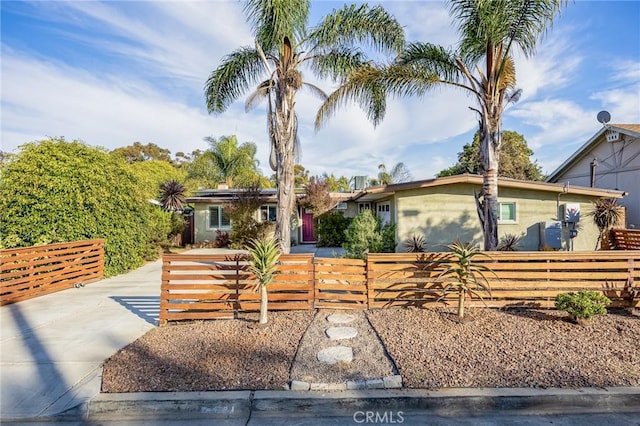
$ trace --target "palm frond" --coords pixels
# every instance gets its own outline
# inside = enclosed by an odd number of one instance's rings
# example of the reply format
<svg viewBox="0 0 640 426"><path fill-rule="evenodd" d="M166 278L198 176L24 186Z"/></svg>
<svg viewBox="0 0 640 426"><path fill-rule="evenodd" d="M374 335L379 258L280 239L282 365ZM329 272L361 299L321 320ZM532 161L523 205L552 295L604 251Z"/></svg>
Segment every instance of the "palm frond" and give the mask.
<svg viewBox="0 0 640 426"><path fill-rule="evenodd" d="M163 209L169 211L179 211L183 209L186 200L185 195L185 187L176 180L171 180L161 185L161 189L162 193L160 202Z"/></svg>
<svg viewBox="0 0 640 426"><path fill-rule="evenodd" d="M257 80L261 72L264 70L262 62L256 49L247 47L243 47L224 57L220 66L212 72L205 84L204 90L208 112L222 113L233 102L249 89Z"/></svg>
<svg viewBox="0 0 640 426"><path fill-rule="evenodd" d="M251 110L261 101L268 96L270 90L273 86L272 80L266 80L260 84L256 90L249 95L245 101L245 112L249 112Z"/></svg>
<svg viewBox="0 0 640 426"><path fill-rule="evenodd" d="M313 84L305 82L302 87L308 90L310 93L324 101L328 98L328 94L319 87Z"/></svg>
<svg viewBox="0 0 640 426"><path fill-rule="evenodd" d="M439 77L421 67L395 64L388 66L377 67L368 64L357 69L349 75L347 81L331 94L327 100L320 108L316 116L315 126L317 130L336 112L338 108L352 102L358 104L365 112L369 120L375 125L380 123L386 113L386 94L402 96L422 95L435 84L440 82Z"/></svg>
<svg viewBox="0 0 640 426"><path fill-rule="evenodd" d="M249 269L257 278L256 290L271 283L277 271L279 258L281 254L280 246L276 238L274 237L266 240L254 239L250 241L247 247L251 260L251 264L249 265Z"/></svg>
<svg viewBox="0 0 640 426"><path fill-rule="evenodd" d="M429 72L436 75L444 82L458 83L463 78L462 73L456 61L456 53L441 46L428 43L415 42L409 44L399 57L398 62L402 65L411 65L425 68Z"/></svg>
<svg viewBox="0 0 640 426"><path fill-rule="evenodd" d="M299 41L304 37L309 15L310 5L310 0L244 0L244 11L256 37L257 42L266 50L271 50L276 48L280 50L285 37L293 37Z"/></svg>
<svg viewBox="0 0 640 426"><path fill-rule="evenodd" d="M343 80L348 74L366 63L366 55L362 52L356 49L339 46L331 50L323 53L318 53L308 57L303 61L309 61L312 69L319 78L330 78L334 80Z"/></svg>
<svg viewBox="0 0 640 426"><path fill-rule="evenodd" d="M334 11L323 19L320 24L311 31L308 38L308 43L314 46L313 50L325 51L330 50L337 46L351 47L355 45L363 45L380 52L392 52L397 53L401 52L404 46L404 30L394 17L387 12L382 6L370 6L366 4L360 5L350 5Z"/></svg>

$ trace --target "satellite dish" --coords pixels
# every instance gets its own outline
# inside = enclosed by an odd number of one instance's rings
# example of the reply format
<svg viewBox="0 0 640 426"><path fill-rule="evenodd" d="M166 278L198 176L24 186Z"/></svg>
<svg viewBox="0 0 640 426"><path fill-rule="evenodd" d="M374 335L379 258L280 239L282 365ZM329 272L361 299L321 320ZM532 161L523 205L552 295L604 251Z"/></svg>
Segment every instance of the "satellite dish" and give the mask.
<svg viewBox="0 0 640 426"><path fill-rule="evenodd" d="M597 118L598 122L599 122L606 125L609 121L610 121L611 117L610 113L607 111L601 111L597 114Z"/></svg>

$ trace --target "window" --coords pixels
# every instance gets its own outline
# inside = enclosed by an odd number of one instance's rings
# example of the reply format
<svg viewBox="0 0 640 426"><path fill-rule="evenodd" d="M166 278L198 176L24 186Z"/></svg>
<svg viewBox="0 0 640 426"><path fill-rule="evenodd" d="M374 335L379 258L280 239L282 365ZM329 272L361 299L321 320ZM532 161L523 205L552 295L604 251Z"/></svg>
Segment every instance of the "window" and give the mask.
<svg viewBox="0 0 640 426"><path fill-rule="evenodd" d="M222 206L209 206L209 229L231 229L231 221L229 217L224 210Z"/></svg>
<svg viewBox="0 0 640 426"><path fill-rule="evenodd" d="M337 204L335 208L337 210L346 210L347 208L347 203L345 202L341 202Z"/></svg>
<svg viewBox="0 0 640 426"><path fill-rule="evenodd" d="M359 203L359 213L363 212L365 210L370 210L371 208L370 203Z"/></svg>
<svg viewBox="0 0 640 426"><path fill-rule="evenodd" d="M515 223L517 218L516 213L516 202L500 202L499 205L499 214L498 221L504 223Z"/></svg>
<svg viewBox="0 0 640 426"><path fill-rule="evenodd" d="M262 207L261 205L261 210L260 217L262 222L275 222L276 220L277 215L276 210L276 206L272 205L263 205Z"/></svg>

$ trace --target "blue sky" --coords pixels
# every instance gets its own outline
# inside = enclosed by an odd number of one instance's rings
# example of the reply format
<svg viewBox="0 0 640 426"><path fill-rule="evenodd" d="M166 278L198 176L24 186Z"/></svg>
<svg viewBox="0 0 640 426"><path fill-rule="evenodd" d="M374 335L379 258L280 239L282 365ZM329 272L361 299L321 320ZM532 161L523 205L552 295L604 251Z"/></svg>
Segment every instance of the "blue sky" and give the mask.
<svg viewBox="0 0 640 426"><path fill-rule="evenodd" d="M174 152L207 148L203 137L236 134L240 141L254 141L258 146L258 155L264 173L270 175L264 107L244 113L244 97L219 116L207 114L203 93L204 82L223 56L241 46L253 44L250 29L245 22L239 1L60 1L34 2L1 0L2 151L15 151L20 144L54 135L112 149L137 142L153 142ZM549 173L601 128L595 117L599 110L609 110L613 123L640 123L640 1L576 1L570 3L540 44L534 58L516 57L518 86L524 90L520 101L507 109L502 127L523 133L545 173ZM378 164L406 163L415 179L427 179L455 162L463 145L471 140L477 127L472 98L457 90L442 87L421 98L390 99L385 121L375 129L356 106L343 110L317 133L312 126L319 101L302 93L297 101L302 147L302 163L313 175L331 171L339 175L376 175ZM454 46L458 37L443 1L385 1L384 5L406 29L408 39ZM344 2L317 1L312 3L311 25ZM318 82L327 92L336 86L329 81Z"/></svg>

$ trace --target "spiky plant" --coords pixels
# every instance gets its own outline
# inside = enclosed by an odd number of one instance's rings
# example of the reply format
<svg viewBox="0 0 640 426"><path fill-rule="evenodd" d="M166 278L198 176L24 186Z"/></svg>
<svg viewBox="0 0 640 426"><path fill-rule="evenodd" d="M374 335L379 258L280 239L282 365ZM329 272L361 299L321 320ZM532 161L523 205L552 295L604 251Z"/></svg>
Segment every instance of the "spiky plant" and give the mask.
<svg viewBox="0 0 640 426"><path fill-rule="evenodd" d="M163 209L169 211L179 211L183 209L185 202L185 187L176 180L171 180L160 185L162 193L160 202Z"/></svg>
<svg viewBox="0 0 640 426"><path fill-rule="evenodd" d="M497 249L499 251L518 251L522 238L523 237L513 234L505 234L500 240Z"/></svg>
<svg viewBox="0 0 640 426"><path fill-rule="evenodd" d="M599 234L595 248L597 249L603 238L606 232L615 226L617 226L622 217L621 207L617 205L617 200L613 198L601 198L594 201L593 200L592 211L587 214L593 218L594 224L599 228Z"/></svg>
<svg viewBox="0 0 640 426"><path fill-rule="evenodd" d="M407 252L412 253L421 253L425 252L425 241L423 235L414 234L403 243L403 246Z"/></svg>
<svg viewBox="0 0 640 426"><path fill-rule="evenodd" d="M450 258L442 264L447 268L438 276L448 284L443 289L443 299L449 292L456 292L458 297L458 316L461 321L464 317L465 309L464 302L467 295L479 298L484 301L480 292L487 292L491 298L491 289L490 284L485 275L486 271L495 274L488 266L474 262L474 258L481 257L479 256L490 258L475 245L469 242L461 242L457 240L447 246L450 252Z"/></svg>
<svg viewBox="0 0 640 426"><path fill-rule="evenodd" d="M267 287L273 280L277 270L278 262L281 252L278 240L274 237L267 239L255 239L251 240L247 247L251 260L249 270L256 275L257 281L255 289L260 291L261 296L260 315L259 324L267 324L268 298Z"/></svg>

